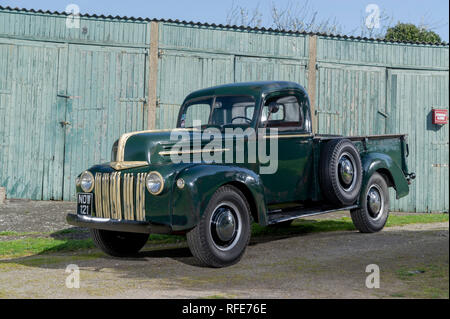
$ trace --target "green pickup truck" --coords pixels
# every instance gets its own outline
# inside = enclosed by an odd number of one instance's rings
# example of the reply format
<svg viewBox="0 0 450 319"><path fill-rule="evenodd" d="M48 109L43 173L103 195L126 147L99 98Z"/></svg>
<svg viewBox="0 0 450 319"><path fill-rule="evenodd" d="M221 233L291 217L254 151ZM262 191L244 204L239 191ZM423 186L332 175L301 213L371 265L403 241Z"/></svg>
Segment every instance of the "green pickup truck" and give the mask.
<svg viewBox="0 0 450 319"><path fill-rule="evenodd" d="M378 232L384 227L389 213L389 186L395 189L397 199L407 195L414 173L408 172L406 161L409 152L405 135L346 136L313 134L308 94L301 85L291 82L272 81L228 84L195 91L187 96L180 109L176 129L133 132L122 135L112 146L111 162L93 166L77 177L77 212L68 214L67 221L72 225L90 228L94 243L106 253L115 256L125 256L135 254L146 244L150 233L185 234L192 254L203 264L213 267L224 267L238 262L243 255L250 239L252 221L264 226L287 226L297 218L349 209L356 228L363 233Z"/></svg>

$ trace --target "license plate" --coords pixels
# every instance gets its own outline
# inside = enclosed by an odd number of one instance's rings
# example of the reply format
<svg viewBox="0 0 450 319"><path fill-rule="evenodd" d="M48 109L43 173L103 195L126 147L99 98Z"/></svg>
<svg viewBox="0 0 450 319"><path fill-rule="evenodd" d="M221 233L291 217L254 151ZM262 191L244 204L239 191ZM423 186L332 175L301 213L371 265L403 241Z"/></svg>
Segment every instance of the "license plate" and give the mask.
<svg viewBox="0 0 450 319"><path fill-rule="evenodd" d="M91 210L93 198L93 194L89 193L78 193L77 196L78 200L77 201L77 214L84 215L91 215Z"/></svg>

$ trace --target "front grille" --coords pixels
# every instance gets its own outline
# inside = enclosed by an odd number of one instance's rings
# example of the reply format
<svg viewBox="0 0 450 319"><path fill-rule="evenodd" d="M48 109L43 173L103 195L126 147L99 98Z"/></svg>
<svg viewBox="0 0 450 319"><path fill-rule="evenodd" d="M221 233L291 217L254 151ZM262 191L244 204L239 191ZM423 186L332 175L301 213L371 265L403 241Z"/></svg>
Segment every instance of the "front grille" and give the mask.
<svg viewBox="0 0 450 319"><path fill-rule="evenodd" d="M113 173L96 173L95 178L94 192L95 196L95 216L98 217L122 220L128 220L145 221L145 180L148 173L142 173L134 174L130 173L122 174L118 171Z"/></svg>

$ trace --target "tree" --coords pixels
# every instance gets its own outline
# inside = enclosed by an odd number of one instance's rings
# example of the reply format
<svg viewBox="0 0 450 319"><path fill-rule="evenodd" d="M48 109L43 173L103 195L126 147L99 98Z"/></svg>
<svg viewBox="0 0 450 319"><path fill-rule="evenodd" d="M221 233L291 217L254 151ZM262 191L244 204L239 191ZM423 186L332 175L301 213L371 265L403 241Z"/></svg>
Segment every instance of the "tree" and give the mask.
<svg viewBox="0 0 450 319"><path fill-rule="evenodd" d="M276 30L285 30L303 32L337 34L342 34L344 28L335 17L322 18L317 10L306 0L289 1L284 6L273 1L269 6L270 16L266 17L261 9L259 4L252 9L247 8L235 3L234 0L230 9L227 14L226 23L230 25L240 25L250 27L259 28L263 26L272 28ZM352 30L348 30L346 34L357 36L397 41L425 42L432 43L441 42L441 37L431 30L447 24L445 21L437 21L433 22L430 17L425 14L418 25L403 23L399 23L394 27L395 18L384 9L378 9L377 18L378 23L376 27L367 23L368 13L366 6L366 11L361 13L361 24Z"/></svg>
<svg viewBox="0 0 450 319"><path fill-rule="evenodd" d="M231 7L227 14L226 23L232 25L233 24L259 28L263 25L271 27L277 30L286 30L304 32L337 33L341 32L341 28L336 18L318 19L318 11L314 10L307 0L302 2L300 1L294 3L289 2L283 7L273 3L270 4L270 18L265 20L259 4L253 9L249 9L233 2Z"/></svg>
<svg viewBox="0 0 450 319"><path fill-rule="evenodd" d="M395 26L387 29L385 37L386 40L394 41L398 41L421 42L434 43L441 42L440 36L434 32L423 27L417 27L416 25L408 23L399 23Z"/></svg>

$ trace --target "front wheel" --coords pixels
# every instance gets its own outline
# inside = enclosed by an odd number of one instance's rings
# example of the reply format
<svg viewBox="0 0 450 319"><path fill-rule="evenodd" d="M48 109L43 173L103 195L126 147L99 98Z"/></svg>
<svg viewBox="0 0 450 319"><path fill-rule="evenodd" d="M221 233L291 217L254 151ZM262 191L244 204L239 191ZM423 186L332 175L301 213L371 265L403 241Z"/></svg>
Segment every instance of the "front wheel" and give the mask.
<svg viewBox="0 0 450 319"><path fill-rule="evenodd" d="M119 257L123 257L135 255L146 243L149 237L149 234L122 232L113 231L97 229L91 229L90 231L92 239L97 247L107 254L112 256Z"/></svg>
<svg viewBox="0 0 450 319"><path fill-rule="evenodd" d="M370 178L365 189L361 191L360 200L360 207L357 209L351 210L351 218L356 228L363 233L370 233L377 232L383 229L386 223L389 213L389 195L387 183L383 177L378 173L374 173Z"/></svg>
<svg viewBox="0 0 450 319"><path fill-rule="evenodd" d="M229 266L238 262L242 257L249 242L251 233L250 224L250 207L245 197L239 189L229 184L218 189L213 195L200 221L197 226L187 233L187 239L188 245L193 255L204 265L217 268Z"/></svg>

